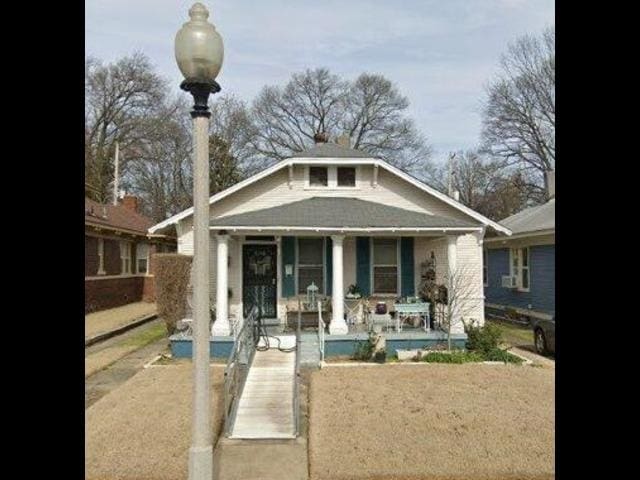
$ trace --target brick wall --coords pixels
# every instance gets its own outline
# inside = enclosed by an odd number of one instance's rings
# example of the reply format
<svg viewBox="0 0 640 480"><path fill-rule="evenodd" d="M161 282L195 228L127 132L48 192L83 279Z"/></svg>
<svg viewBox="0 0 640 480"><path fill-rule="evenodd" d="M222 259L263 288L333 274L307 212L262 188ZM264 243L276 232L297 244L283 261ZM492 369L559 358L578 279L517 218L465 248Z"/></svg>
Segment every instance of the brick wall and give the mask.
<svg viewBox="0 0 640 480"><path fill-rule="evenodd" d="M107 279L85 280L85 314L97 311L120 306L130 303L142 301L144 296L145 284L146 277L138 276L136 277L131 277Z"/></svg>

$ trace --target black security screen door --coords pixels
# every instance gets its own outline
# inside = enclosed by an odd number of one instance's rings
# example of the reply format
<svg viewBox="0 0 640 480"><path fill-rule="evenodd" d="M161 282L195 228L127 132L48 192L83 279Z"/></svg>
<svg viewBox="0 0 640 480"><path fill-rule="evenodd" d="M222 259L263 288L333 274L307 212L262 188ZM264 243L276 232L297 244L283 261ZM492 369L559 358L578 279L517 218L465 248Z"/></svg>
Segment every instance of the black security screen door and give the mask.
<svg viewBox="0 0 640 480"><path fill-rule="evenodd" d="M247 316L253 305L257 305L261 313L263 318L276 318L276 297L277 293L276 260L276 245L243 245L243 306L244 316Z"/></svg>

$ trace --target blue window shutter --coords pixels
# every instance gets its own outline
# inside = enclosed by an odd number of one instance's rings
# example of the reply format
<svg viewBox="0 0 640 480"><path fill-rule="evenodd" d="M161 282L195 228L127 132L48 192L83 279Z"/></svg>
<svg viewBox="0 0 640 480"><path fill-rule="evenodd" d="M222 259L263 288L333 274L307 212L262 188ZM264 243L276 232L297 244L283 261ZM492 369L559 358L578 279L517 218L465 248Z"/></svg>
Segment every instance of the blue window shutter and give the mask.
<svg viewBox="0 0 640 480"><path fill-rule="evenodd" d="M400 247L401 253L401 296L414 296L415 290L414 267L414 237L401 237Z"/></svg>
<svg viewBox="0 0 640 480"><path fill-rule="evenodd" d="M363 296L367 296L370 295L371 289L370 266L370 237L356 237L356 282Z"/></svg>
<svg viewBox="0 0 640 480"><path fill-rule="evenodd" d="M326 289L326 295L331 295L332 291L332 241L331 237L326 237L326 246L325 267L326 277L325 281Z"/></svg>
<svg viewBox="0 0 640 480"><path fill-rule="evenodd" d="M281 245L282 261L281 271L282 279L282 293L283 297L290 297L295 295L295 237L289 236L283 236ZM285 266L288 264L293 266L292 275L286 275Z"/></svg>

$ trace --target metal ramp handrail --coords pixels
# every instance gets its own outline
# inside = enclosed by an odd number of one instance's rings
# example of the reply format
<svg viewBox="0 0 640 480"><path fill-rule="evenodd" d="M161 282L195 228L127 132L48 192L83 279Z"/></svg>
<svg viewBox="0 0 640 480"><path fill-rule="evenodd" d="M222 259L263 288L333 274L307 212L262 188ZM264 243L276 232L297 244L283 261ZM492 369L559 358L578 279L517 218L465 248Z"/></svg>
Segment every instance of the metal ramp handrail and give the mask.
<svg viewBox="0 0 640 480"><path fill-rule="evenodd" d="M237 405L243 390L250 367L253 361L256 349L256 333L254 327L256 321L259 313L257 306L253 306L236 337L224 371L224 433L227 438L230 434L231 428L237 409Z"/></svg>
<svg viewBox="0 0 640 480"><path fill-rule="evenodd" d="M322 305L320 301L318 301L318 335L320 355L320 361L321 365L324 361L325 349L325 331L326 325L322 317Z"/></svg>

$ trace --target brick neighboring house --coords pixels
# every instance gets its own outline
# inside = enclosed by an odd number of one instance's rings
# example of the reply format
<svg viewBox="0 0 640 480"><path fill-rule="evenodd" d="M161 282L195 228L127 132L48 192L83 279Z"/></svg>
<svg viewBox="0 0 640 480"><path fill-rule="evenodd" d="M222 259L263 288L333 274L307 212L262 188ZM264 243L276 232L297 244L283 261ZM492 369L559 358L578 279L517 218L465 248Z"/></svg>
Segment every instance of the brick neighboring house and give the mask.
<svg viewBox="0 0 640 480"><path fill-rule="evenodd" d="M118 205L101 204L85 197L85 313L111 308L139 301L155 302L152 256L155 253L172 252L176 250L176 236L148 234L147 230L155 223L138 212L138 202L135 196L124 196Z"/></svg>

